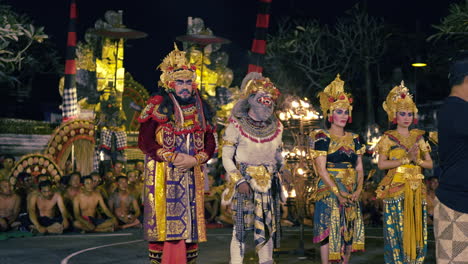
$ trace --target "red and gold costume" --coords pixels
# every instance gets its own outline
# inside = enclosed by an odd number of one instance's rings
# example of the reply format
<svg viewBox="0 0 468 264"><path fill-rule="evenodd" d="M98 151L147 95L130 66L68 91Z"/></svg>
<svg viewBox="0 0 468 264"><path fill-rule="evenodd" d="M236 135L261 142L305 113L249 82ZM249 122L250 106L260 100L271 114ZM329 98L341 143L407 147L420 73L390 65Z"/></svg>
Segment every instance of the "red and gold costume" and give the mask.
<svg viewBox="0 0 468 264"><path fill-rule="evenodd" d="M141 124L139 138L139 146L146 156L146 161L144 191L145 195L144 226L144 236L150 243L150 257L151 263L159 263L164 248L164 258L170 258L170 263L194 263L197 253L195 243L206 241L204 210L204 165L213 155L215 148L214 129L205 118L203 103L196 89L194 89L194 102L183 105L177 101L173 93L174 81L178 78L191 78L195 80L194 67L188 64L185 57L185 52L180 51L176 48L164 60L160 67L162 71L160 86L165 88L167 96L153 96L148 102L139 119ZM187 154L196 158L198 164L190 170L184 170L174 166L173 162L179 153ZM168 102L173 109L172 113L167 111Z"/></svg>

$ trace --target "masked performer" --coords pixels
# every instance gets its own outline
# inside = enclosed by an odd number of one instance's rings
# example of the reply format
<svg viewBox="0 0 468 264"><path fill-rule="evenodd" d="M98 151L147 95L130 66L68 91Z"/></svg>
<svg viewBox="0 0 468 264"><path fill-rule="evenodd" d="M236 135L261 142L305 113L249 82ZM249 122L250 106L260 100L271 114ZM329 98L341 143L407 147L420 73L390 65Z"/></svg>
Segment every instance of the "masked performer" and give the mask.
<svg viewBox="0 0 468 264"><path fill-rule="evenodd" d="M433 165L430 155L430 147L423 137L424 131L416 129L409 130L410 125L417 122L417 109L408 90L402 81L401 86L396 86L391 90L383 104L383 108L387 112L389 121L396 125L396 129L386 131L377 145L376 149L379 155L378 166L380 170L389 170L376 189L377 197L384 200L384 219L385 263L423 263L427 249L426 202L425 203L426 189L423 181L422 168L430 169Z"/></svg>
<svg viewBox="0 0 468 264"><path fill-rule="evenodd" d="M149 243L149 251L151 263L166 263L170 264L195 263L198 252L198 242L206 241L204 213L204 165L211 157L215 149L214 129L210 122L211 114L206 103L202 101L197 88L195 70L195 66L188 63L185 53L176 48L165 58L159 67L162 71L159 84L164 89L160 89L161 94L151 97L138 120L141 124L139 138L139 146L146 156L145 183L144 234Z"/></svg>
<svg viewBox="0 0 468 264"><path fill-rule="evenodd" d="M348 263L352 251L364 250L364 229L361 210L358 200L363 187L363 168L361 155L365 152L365 146L360 143L358 135L343 130L347 123L351 123L352 99L349 94L344 92L344 83L338 74L335 80L326 87L323 92L319 93L320 105L328 130L316 130L311 133L310 140L315 160L316 169L319 176L315 196L316 200L314 218L314 243L320 243L321 263L329 263L329 261L342 261Z"/></svg>
<svg viewBox="0 0 468 264"><path fill-rule="evenodd" d="M273 247L279 246L280 224L279 226L280 214L279 204L281 187L278 172L282 165L281 149L283 126L274 114L275 101L279 95L279 91L269 79L263 77L258 73L249 73L244 79L242 87L243 95L235 105L223 138L224 142L222 153L223 165L228 175L228 184L222 196L222 202L223 206L230 205L233 212L234 227L230 250L231 256L230 264L239 264L243 263L246 235L246 231L253 230L256 249L259 257L259 263L273 263L272 255Z"/></svg>

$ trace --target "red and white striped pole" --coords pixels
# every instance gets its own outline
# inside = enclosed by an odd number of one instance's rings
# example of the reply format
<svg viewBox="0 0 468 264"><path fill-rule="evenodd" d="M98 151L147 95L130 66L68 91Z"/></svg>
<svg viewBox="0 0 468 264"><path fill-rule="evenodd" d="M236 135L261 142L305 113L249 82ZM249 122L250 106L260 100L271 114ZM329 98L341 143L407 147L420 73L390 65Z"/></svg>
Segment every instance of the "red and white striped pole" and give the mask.
<svg viewBox="0 0 468 264"><path fill-rule="evenodd" d="M263 70L263 66L264 58L266 51L266 39L267 31L269 26L270 14L270 5L273 0L259 0L259 10L257 16L256 24L255 37L252 44L250 62L248 68L248 73L253 72L257 72L261 73Z"/></svg>
<svg viewBox="0 0 468 264"><path fill-rule="evenodd" d="M77 9L75 0L71 0L70 6L70 10L69 25L67 39L66 59L65 68L65 76L63 96L62 111L62 121L65 122L72 119L76 118L78 114L77 100L76 79L76 65L75 56L77 37L76 31Z"/></svg>

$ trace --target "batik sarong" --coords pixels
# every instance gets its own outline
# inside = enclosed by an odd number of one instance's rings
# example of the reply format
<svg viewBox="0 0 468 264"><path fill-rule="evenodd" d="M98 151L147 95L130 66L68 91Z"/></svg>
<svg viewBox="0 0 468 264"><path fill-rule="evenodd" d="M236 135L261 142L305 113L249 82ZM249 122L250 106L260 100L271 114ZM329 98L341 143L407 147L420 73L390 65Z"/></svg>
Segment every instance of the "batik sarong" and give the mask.
<svg viewBox="0 0 468 264"><path fill-rule="evenodd" d="M320 243L328 238L329 248L329 261L340 261L345 253L345 246L352 246L352 251L360 251L364 250L364 228L360 204L357 202L347 206L340 205L337 197L328 188L322 180L319 180L317 188L315 209L314 218L314 234L313 243ZM330 176L335 182L339 190L345 191L352 194L357 188L357 173L349 162L337 163L333 163L327 162L327 169Z"/></svg>

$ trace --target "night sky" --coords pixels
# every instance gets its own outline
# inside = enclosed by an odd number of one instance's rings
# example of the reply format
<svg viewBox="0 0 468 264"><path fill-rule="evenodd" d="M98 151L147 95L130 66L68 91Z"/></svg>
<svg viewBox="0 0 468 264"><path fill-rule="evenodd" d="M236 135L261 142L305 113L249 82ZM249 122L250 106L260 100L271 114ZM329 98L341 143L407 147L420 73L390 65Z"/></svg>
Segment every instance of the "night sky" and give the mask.
<svg viewBox="0 0 468 264"><path fill-rule="evenodd" d="M257 0L194 0L190 1L182 0L171 0L167 1L77 0L78 16L78 40L83 40L83 36L86 29L92 27L96 20L103 17L106 10L123 10L123 22L127 27L148 33L148 38L127 41L127 46L125 52L125 69L132 74L134 78L148 89L154 88L159 78L159 72L154 71L156 67L167 53L172 49L172 43L177 36L185 34L186 30L187 16L200 17L205 20L205 25L212 29L216 35L229 39L233 43L223 46L223 50L227 51L230 56L229 66L234 69L247 69L248 60L247 53L250 48L254 34L257 9ZM442 17L448 15L448 5L456 1L423 1L394 0L390 1L366 1L370 15L383 17L386 22L408 31L416 31L416 21L420 21L421 29L425 34L434 33L431 24L439 23ZM26 14L34 20L34 24L38 26L45 26L45 31L63 58L65 51L69 9L69 0L50 0L42 1L20 0L3 0L3 3L11 5L16 12ZM273 32L275 23L280 17L287 16L317 19L323 23L333 23L337 16L341 16L358 1L348 0L335 1L291 0L273 0L271 13L272 19L270 32Z"/></svg>

